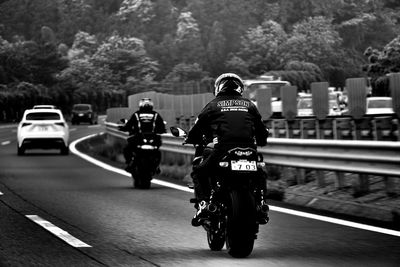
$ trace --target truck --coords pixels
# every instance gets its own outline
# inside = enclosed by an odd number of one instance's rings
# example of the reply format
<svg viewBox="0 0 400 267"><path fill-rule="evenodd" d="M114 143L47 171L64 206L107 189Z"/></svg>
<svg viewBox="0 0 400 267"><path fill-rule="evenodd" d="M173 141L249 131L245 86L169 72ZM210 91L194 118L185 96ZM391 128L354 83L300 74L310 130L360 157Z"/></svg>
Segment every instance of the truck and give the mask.
<svg viewBox="0 0 400 267"><path fill-rule="evenodd" d="M245 93L252 102L257 106L256 93L258 89L262 89L271 90L271 102L272 116L277 117L283 116L282 115L281 86L291 85L290 82L281 80L279 79L275 79L271 76L262 76L256 79L245 79L244 81L245 89Z"/></svg>

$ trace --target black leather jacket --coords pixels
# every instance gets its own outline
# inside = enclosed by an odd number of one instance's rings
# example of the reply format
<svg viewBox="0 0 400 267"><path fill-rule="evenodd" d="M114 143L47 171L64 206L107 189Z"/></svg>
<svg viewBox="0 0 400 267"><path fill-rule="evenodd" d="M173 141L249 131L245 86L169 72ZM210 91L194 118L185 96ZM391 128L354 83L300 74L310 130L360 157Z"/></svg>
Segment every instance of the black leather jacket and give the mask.
<svg viewBox="0 0 400 267"><path fill-rule="evenodd" d="M199 115L193 127L190 130L186 142L194 144L202 144L205 135L207 142L211 142L217 138L218 142L218 146L223 146L228 148L240 145L249 146L264 146L267 142L268 132L262 121L262 118L255 105L249 100L235 93L225 94L219 95L205 106Z"/></svg>

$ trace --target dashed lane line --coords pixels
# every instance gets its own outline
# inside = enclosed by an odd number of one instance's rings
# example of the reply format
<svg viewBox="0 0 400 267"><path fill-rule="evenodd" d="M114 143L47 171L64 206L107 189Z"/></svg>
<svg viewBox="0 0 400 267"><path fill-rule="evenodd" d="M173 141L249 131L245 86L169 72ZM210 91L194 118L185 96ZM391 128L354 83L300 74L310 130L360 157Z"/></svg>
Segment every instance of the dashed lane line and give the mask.
<svg viewBox="0 0 400 267"><path fill-rule="evenodd" d="M74 237L67 232L56 226L50 222L45 220L40 217L36 215L26 215L26 217L42 227L53 234L67 243L74 247L91 247L91 246Z"/></svg>
<svg viewBox="0 0 400 267"><path fill-rule="evenodd" d="M3 194L0 190L0 195L4 195Z"/></svg>
<svg viewBox="0 0 400 267"><path fill-rule="evenodd" d="M11 143L11 141L4 141L2 142L1 143L2 147L3 146L7 145Z"/></svg>
<svg viewBox="0 0 400 267"><path fill-rule="evenodd" d="M346 226L369 231L400 237L400 231L391 230L389 229L362 224L335 218L308 213L270 205L270 210L291 215L312 219L331 223ZM99 134L91 134L93 135L86 136L76 140L70 144L70 151L80 157L94 164L107 170L121 174L130 177L130 173L118 168L113 167L100 161L86 155L80 152L75 148L76 144L84 140L93 137ZM152 183L164 186L187 192L193 193L195 190L182 186L181 186L155 179L153 179Z"/></svg>

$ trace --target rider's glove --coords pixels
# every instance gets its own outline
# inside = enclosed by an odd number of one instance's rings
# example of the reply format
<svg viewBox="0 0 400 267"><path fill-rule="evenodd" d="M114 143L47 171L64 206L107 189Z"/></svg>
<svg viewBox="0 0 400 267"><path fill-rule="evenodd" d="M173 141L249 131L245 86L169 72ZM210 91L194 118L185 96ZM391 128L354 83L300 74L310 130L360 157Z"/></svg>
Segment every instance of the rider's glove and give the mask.
<svg viewBox="0 0 400 267"><path fill-rule="evenodd" d="M182 143L182 145L188 144L187 140L189 139L185 138L184 139Z"/></svg>

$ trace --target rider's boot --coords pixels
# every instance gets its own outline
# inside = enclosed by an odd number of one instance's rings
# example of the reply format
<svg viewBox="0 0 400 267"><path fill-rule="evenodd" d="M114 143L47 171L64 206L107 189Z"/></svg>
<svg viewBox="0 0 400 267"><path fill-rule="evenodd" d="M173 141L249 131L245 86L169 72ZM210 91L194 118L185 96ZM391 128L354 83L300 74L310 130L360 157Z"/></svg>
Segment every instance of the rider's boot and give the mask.
<svg viewBox="0 0 400 267"><path fill-rule="evenodd" d="M135 161L136 153L133 152L132 151L130 159L129 156L126 160L127 167L126 165L125 170L126 171L130 173L133 173L135 170Z"/></svg>
<svg viewBox="0 0 400 267"><path fill-rule="evenodd" d="M196 213L192 219L192 226L198 227L198 226L202 225L202 223L208 216L207 214L208 202L204 200L201 201L194 206L198 209L197 210Z"/></svg>
<svg viewBox="0 0 400 267"><path fill-rule="evenodd" d="M257 220L259 224L263 225L267 223L268 223L269 219L269 206L263 201L257 208Z"/></svg>
<svg viewBox="0 0 400 267"><path fill-rule="evenodd" d="M127 166L125 167L125 171L131 173L133 172L135 168L134 167L133 161L129 161L131 162L127 162Z"/></svg>

